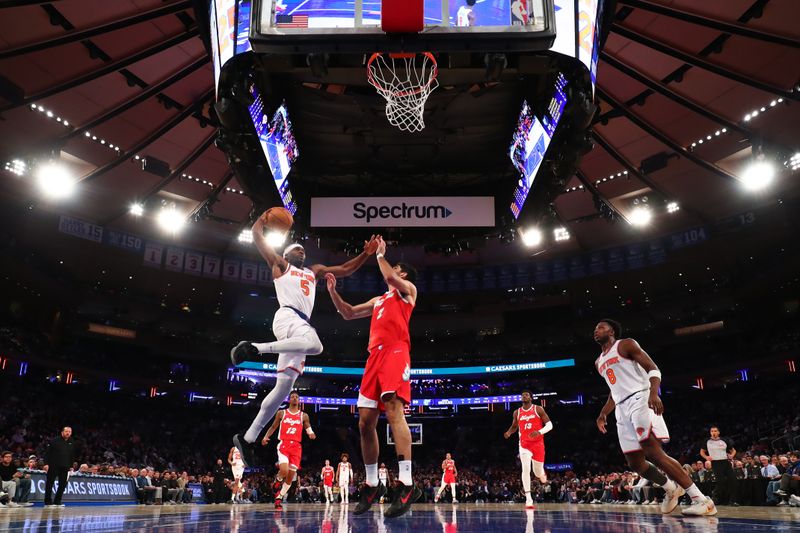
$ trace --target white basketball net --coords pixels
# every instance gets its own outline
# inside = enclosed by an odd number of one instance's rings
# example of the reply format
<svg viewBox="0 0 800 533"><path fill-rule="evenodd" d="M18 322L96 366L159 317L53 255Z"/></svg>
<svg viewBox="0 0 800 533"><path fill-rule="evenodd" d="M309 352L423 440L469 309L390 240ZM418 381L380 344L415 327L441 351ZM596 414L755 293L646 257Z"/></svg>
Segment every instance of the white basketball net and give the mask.
<svg viewBox="0 0 800 533"><path fill-rule="evenodd" d="M424 106L431 92L438 87L437 73L438 73L437 63L432 54L426 52L422 54L373 54L368 63L368 81L386 101L385 110L389 123L403 131L418 132L424 129Z"/></svg>

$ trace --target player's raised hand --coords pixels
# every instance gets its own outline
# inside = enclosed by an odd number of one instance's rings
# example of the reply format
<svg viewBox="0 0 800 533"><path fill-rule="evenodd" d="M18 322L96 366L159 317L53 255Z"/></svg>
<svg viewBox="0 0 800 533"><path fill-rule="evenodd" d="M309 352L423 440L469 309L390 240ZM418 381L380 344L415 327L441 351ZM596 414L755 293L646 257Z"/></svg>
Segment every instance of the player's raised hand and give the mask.
<svg viewBox="0 0 800 533"><path fill-rule="evenodd" d="M384 255L386 251L386 243L383 239L381 235L377 237L378 243L378 247L377 245L376 253Z"/></svg>
<svg viewBox="0 0 800 533"><path fill-rule="evenodd" d="M376 253L380 236L372 235L368 241L364 241L364 252L368 255L372 255Z"/></svg>
<svg viewBox="0 0 800 533"><path fill-rule="evenodd" d="M328 291L334 291L336 286L337 281L335 276L331 273L326 273L325 276L326 283Z"/></svg>
<svg viewBox="0 0 800 533"><path fill-rule="evenodd" d="M597 419L596 422L598 428L601 433L605 434L607 433L606 424L607 417L606 416L601 414Z"/></svg>

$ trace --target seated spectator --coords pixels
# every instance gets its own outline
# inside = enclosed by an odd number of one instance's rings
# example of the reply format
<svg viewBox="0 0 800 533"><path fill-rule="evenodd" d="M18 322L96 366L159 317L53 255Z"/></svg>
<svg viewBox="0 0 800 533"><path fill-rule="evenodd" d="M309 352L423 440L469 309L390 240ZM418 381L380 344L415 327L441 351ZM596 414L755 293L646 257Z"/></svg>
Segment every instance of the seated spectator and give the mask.
<svg viewBox="0 0 800 533"><path fill-rule="evenodd" d="M12 461L14 455L9 451L4 451L0 459L0 490L7 495L8 502L4 504L0 504L9 507L19 507L19 505L13 501L16 493L16 479L21 475Z"/></svg>
<svg viewBox="0 0 800 533"><path fill-rule="evenodd" d="M782 497L782 501L777 505L800 505L800 497L797 496L800 494L800 457L798 452L793 452L788 455L789 465L785 473L781 476L780 488L773 493Z"/></svg>
<svg viewBox="0 0 800 533"><path fill-rule="evenodd" d="M766 479L769 480L766 491L766 503L769 505L775 505L780 501L775 496L774 492L780 488L780 482L781 474L776 466L770 463L770 458L765 455L759 457L762 466L761 471L761 476Z"/></svg>
<svg viewBox="0 0 800 533"><path fill-rule="evenodd" d="M28 460L18 472L19 476L15 478L17 485L14 501L21 506L28 507L33 505L33 503L28 501L32 486L32 482L30 470L36 470L37 466L37 460L35 456L30 456Z"/></svg>

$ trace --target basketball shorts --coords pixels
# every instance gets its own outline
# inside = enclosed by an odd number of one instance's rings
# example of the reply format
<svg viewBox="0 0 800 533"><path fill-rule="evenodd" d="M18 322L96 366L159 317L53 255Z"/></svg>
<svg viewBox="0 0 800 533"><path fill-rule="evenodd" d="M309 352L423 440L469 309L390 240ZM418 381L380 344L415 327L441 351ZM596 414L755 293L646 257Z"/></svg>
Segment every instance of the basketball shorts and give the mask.
<svg viewBox="0 0 800 533"><path fill-rule="evenodd" d="M361 384L357 405L359 407L384 409L382 399L389 394L393 393L406 404L411 404L410 367L410 359L409 346L405 343L400 343L390 346L380 345L369 354Z"/></svg>
<svg viewBox="0 0 800 533"><path fill-rule="evenodd" d="M305 337L314 340L319 341L317 332L308 322L304 320L293 310L285 307L281 307L276 312L273 318L273 332L277 340L283 340L289 338ZM302 375L305 365L306 355L295 355L279 354L277 362L277 372L285 372L294 373L298 376Z"/></svg>
<svg viewBox="0 0 800 533"><path fill-rule="evenodd" d="M652 432L662 443L670 440L669 432L663 417L656 414L648 405L649 391L643 391L635 394L621 403L616 405L615 413L619 443L623 453L635 452L642 449L640 442L647 440Z"/></svg>
<svg viewBox="0 0 800 533"><path fill-rule="evenodd" d="M289 464L289 468L295 471L300 469L301 465L302 447L300 443L293 441L281 441L277 447L278 463L281 464Z"/></svg>
<svg viewBox="0 0 800 533"><path fill-rule="evenodd" d="M456 483L456 478L454 474L449 474L445 473L443 479L443 483L447 484Z"/></svg>
<svg viewBox="0 0 800 533"><path fill-rule="evenodd" d="M349 477L344 477L340 476L338 486L341 488L345 488L349 487L350 480Z"/></svg>
<svg viewBox="0 0 800 533"><path fill-rule="evenodd" d="M545 449L544 440L534 442L526 443L524 447L520 444L519 451L520 461L535 461L543 464L545 460Z"/></svg>
<svg viewBox="0 0 800 533"><path fill-rule="evenodd" d="M234 479L238 479L242 478L244 471L244 467L242 466L234 466L236 465L232 466L232 471Z"/></svg>

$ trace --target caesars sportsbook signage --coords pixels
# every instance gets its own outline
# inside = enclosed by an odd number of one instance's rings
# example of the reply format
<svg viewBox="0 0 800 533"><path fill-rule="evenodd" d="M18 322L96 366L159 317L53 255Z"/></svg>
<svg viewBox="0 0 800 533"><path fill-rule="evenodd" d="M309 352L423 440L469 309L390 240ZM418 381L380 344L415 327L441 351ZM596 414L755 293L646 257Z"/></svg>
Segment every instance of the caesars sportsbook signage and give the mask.
<svg viewBox="0 0 800 533"><path fill-rule="evenodd" d="M491 227L495 226L494 197L335 197L333 198L311 198L311 227Z"/></svg>

